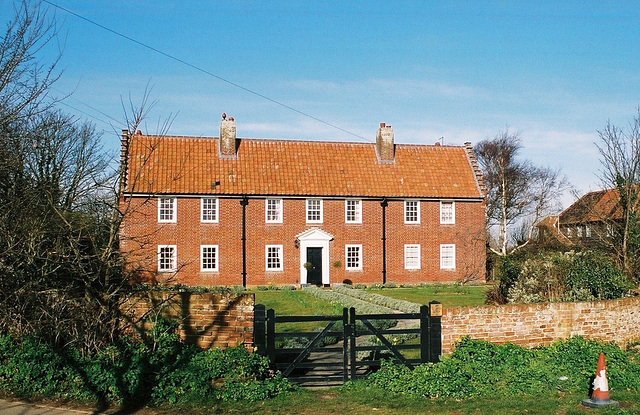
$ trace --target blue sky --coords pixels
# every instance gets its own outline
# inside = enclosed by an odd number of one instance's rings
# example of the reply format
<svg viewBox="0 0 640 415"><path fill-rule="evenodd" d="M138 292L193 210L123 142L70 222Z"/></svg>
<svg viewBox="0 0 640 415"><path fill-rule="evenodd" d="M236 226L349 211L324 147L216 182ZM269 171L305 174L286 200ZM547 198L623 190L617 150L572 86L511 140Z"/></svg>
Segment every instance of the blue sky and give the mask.
<svg viewBox="0 0 640 415"><path fill-rule="evenodd" d="M354 141L373 140L380 121L393 125L396 143L432 144L442 137L445 144L476 143L507 128L521 133L524 147L522 156L539 165L560 168L580 192L598 189L599 156L594 143L607 121L626 127L640 104L640 8L634 1L490 1L430 2L406 1L104 1L50 0L52 3L238 85L348 131L337 129L284 107L113 34L59 8L48 6L58 19L64 52L59 68L64 70L55 93L74 93L65 100L67 110L95 123L104 133L105 146L116 151L119 144L116 132L123 128L121 99L139 101L148 83L152 87L151 98L157 101L144 128L146 133L155 133L158 122L173 113L176 117L169 132L174 135L217 136L222 111L235 117L240 137ZM11 16L12 1L0 0L0 22ZM567 196L565 206L573 200Z"/></svg>

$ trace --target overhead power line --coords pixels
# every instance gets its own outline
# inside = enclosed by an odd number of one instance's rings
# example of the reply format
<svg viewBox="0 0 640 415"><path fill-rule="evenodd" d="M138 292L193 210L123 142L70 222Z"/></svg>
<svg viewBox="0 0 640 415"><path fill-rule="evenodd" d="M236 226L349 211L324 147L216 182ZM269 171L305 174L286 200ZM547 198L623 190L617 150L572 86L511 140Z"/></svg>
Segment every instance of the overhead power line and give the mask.
<svg viewBox="0 0 640 415"><path fill-rule="evenodd" d="M168 58L205 74L230 85L292 111L321 123L348 134L366 141L371 142L371 140L331 123L272 98L215 74L203 68L135 39L92 20L48 0L43 0L43 2L89 23L113 34Z"/></svg>

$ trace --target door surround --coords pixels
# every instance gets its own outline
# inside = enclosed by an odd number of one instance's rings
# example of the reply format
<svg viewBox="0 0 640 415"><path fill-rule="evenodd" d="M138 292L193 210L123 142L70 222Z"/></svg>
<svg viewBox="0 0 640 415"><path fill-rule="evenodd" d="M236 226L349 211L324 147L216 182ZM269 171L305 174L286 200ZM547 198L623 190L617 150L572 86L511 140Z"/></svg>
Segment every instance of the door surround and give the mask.
<svg viewBox="0 0 640 415"><path fill-rule="evenodd" d="M330 274L329 259L330 255L329 248L329 242L335 238L326 232L319 228L309 228L295 237L299 244L300 260L300 284L307 284L307 272L304 265L307 261L307 248L322 248L322 285L330 285Z"/></svg>

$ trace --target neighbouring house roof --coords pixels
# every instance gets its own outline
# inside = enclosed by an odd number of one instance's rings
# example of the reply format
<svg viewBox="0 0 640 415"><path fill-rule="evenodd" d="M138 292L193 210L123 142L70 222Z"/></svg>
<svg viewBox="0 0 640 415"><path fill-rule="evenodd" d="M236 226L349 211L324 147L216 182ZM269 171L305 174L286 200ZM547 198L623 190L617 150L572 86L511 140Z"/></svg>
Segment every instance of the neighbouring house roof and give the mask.
<svg viewBox="0 0 640 415"><path fill-rule="evenodd" d="M237 140L237 155L233 158L218 157L218 138L171 136L129 135L123 157L127 167L125 194L200 194L310 196L432 198L483 198L483 184L469 144L465 147L430 145L395 145L395 162L385 164L378 161L375 144L342 142L303 141L241 138Z"/></svg>
<svg viewBox="0 0 640 415"><path fill-rule="evenodd" d="M617 219L621 218L621 211L619 203L619 192L615 189L608 189L591 192L586 194L577 200L560 214L560 224L573 224L595 222L606 220Z"/></svg>

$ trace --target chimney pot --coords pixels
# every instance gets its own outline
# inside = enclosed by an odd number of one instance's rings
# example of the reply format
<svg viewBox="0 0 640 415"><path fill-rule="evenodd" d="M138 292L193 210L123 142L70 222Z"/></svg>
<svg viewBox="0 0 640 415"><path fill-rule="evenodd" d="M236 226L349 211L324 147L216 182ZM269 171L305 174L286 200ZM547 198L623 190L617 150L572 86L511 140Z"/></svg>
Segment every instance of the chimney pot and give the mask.
<svg viewBox="0 0 640 415"><path fill-rule="evenodd" d="M385 127L385 123L383 122L381 122L380 125L381 128L384 128Z"/></svg>

